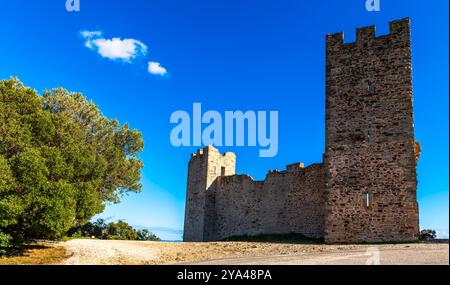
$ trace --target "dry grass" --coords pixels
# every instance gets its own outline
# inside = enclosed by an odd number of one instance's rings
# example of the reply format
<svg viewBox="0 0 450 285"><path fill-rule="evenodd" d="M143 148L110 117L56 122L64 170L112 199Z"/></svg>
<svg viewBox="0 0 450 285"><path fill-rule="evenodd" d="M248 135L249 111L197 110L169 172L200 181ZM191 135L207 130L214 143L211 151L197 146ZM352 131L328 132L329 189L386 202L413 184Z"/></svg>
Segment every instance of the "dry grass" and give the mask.
<svg viewBox="0 0 450 285"><path fill-rule="evenodd" d="M67 256L65 248L61 246L55 246L50 244L41 243L35 244L27 245L20 249L21 250L16 250L3 257L0 257L0 265L50 265L57 264L61 262L67 258Z"/></svg>

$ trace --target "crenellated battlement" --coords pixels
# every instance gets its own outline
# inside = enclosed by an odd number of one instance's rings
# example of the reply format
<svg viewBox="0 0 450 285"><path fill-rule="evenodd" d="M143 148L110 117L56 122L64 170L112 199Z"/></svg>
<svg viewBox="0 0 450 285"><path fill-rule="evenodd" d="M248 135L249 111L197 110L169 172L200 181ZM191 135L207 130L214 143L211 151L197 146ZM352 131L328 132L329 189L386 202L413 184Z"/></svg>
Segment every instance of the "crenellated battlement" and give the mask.
<svg viewBox="0 0 450 285"><path fill-rule="evenodd" d="M225 158L235 158L235 154L232 152L225 152L224 154L220 154L219 150L210 145L209 145L204 148L198 149L196 153L192 153L191 156L191 160L194 159L201 159L209 155L219 155Z"/></svg>
<svg viewBox="0 0 450 285"><path fill-rule="evenodd" d="M407 33L408 33L409 35L410 31L411 22L409 17L405 18L396 20L390 21L389 26L391 35Z"/></svg>
<svg viewBox="0 0 450 285"><path fill-rule="evenodd" d="M280 176L280 177L292 174L293 173L303 173L317 170L317 168L321 168L323 164L313 164L307 167L304 166L306 165L303 162L291 164L286 166L286 170L270 170L268 171L264 180L256 180L251 176L247 174L238 174L218 177L220 178L220 184L235 183L252 183L259 187L262 186L272 177ZM235 157L235 153L231 153ZM236 191L240 191L240 189L236 189ZM227 154L225 152L224 156Z"/></svg>
<svg viewBox="0 0 450 285"><path fill-rule="evenodd" d="M356 42L344 43L345 37L343 32L331 34L326 35L326 43L327 49L335 49L339 47L360 46L367 48L372 43L379 41L383 41L388 39L395 40L400 40L409 39L410 27L410 19L408 18L398 20L390 21L389 26L389 34L376 37L376 26L372 25L372 26L361 27L356 29ZM398 37L401 36L407 36L405 37Z"/></svg>
<svg viewBox="0 0 450 285"><path fill-rule="evenodd" d="M298 163L292 164L286 166L286 170L289 171L293 171L301 169L304 169L305 168L305 164L302 162Z"/></svg>

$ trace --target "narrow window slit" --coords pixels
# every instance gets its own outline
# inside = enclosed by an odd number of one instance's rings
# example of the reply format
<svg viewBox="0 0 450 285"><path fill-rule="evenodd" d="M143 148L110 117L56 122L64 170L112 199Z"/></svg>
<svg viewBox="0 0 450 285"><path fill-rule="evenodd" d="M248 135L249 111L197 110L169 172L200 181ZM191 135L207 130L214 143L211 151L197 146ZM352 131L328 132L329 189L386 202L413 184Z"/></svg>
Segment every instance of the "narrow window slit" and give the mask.
<svg viewBox="0 0 450 285"><path fill-rule="evenodd" d="M366 208L369 208L370 206L370 195L371 194L367 193L365 195L365 204Z"/></svg>
<svg viewBox="0 0 450 285"><path fill-rule="evenodd" d="M226 172L226 168L222 166L221 169L221 176L225 176Z"/></svg>

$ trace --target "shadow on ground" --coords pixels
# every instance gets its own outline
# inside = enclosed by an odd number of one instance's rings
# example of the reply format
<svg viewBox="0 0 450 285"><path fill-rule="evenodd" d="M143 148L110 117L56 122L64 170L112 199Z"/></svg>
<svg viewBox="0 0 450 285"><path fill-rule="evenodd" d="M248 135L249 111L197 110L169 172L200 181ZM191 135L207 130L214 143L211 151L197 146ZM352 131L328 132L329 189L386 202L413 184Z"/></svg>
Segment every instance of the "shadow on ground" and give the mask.
<svg viewBox="0 0 450 285"><path fill-rule="evenodd" d="M29 245L26 245L5 249L6 253L2 256L5 257L9 258L16 257L22 257L27 255L30 251L45 250L51 249L52 247L44 245L40 245L33 244Z"/></svg>

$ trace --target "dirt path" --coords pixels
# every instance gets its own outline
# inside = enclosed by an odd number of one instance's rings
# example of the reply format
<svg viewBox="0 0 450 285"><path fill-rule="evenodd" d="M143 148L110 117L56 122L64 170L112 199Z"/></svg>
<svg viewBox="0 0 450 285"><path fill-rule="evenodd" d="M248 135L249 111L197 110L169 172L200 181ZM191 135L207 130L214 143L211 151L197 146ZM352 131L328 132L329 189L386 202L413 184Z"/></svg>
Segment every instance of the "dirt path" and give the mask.
<svg viewBox="0 0 450 285"><path fill-rule="evenodd" d="M314 253L287 255L269 256L255 256L212 260L200 262L192 262L188 264L197 265L256 265L260 264L269 265L363 265L367 264L372 265L449 265L449 249L448 244L429 247L417 246L399 246L395 248L375 247L362 248L357 250L351 250L339 252L323 253Z"/></svg>
<svg viewBox="0 0 450 285"><path fill-rule="evenodd" d="M197 264L220 265L284 265L361 264L371 263L380 264L449 264L449 244L435 244L427 243L405 244L361 245L340 245L306 244L228 242L194 243L148 242L134 241L117 241L81 239L68 241L63 244L66 248L70 256L63 264L82 265L119 265L164 264Z"/></svg>
<svg viewBox="0 0 450 285"><path fill-rule="evenodd" d="M145 246L145 242L131 241L98 240L81 239L67 241L63 244L66 248L70 257L62 264L69 265L101 265L142 264L153 264L157 255L153 249Z"/></svg>

